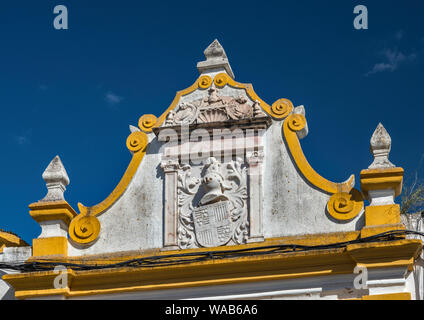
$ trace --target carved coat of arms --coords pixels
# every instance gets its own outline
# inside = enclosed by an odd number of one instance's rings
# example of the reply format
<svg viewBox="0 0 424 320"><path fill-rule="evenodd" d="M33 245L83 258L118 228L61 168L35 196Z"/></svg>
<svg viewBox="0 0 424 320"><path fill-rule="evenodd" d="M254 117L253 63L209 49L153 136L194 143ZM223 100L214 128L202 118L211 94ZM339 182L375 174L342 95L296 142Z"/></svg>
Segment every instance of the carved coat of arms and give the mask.
<svg viewBox="0 0 424 320"><path fill-rule="evenodd" d="M193 214L194 227L197 241L202 247L212 247L226 244L231 238L231 221L229 209L229 201L222 201L208 205L207 205L194 209Z"/></svg>
<svg viewBox="0 0 424 320"><path fill-rule="evenodd" d="M225 245L231 242L238 244L244 243L248 235L247 209L245 201L247 197L246 176L246 168L242 168L242 159L232 160L224 166L212 156L207 159L205 164L203 178L201 179L192 176L191 168L188 164L181 167L178 177L178 203L179 211L178 244L180 248L211 247ZM193 204L195 196L199 191L201 185L204 193L198 204Z"/></svg>

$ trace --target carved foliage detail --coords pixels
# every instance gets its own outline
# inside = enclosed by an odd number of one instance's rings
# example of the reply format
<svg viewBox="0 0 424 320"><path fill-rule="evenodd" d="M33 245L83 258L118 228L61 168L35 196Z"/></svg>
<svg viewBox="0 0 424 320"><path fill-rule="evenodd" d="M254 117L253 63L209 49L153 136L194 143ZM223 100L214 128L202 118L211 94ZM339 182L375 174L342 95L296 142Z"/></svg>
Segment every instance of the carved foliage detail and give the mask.
<svg viewBox="0 0 424 320"><path fill-rule="evenodd" d="M230 96L223 96L219 95L215 86L211 86L208 91L208 95L203 99L195 101L189 103L185 102L180 103L175 110L170 110L164 126L183 125L187 125L197 123L205 123L220 122L230 120L250 119L257 117L266 117L266 115L261 109L258 102L251 103L245 96L241 95L235 98Z"/></svg>

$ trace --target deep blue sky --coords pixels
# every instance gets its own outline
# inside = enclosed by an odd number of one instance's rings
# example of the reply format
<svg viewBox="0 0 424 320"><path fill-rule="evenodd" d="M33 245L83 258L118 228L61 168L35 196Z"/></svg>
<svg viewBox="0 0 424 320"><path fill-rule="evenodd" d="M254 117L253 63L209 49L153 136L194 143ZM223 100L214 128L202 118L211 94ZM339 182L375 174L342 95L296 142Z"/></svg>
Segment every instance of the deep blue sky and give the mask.
<svg viewBox="0 0 424 320"><path fill-rule="evenodd" d="M317 172L332 181L344 181L353 172L359 186L359 172L373 162L369 150L369 140L378 122L382 122L392 137L391 162L404 168L408 177L413 175L424 152L423 132L424 46L424 1L400 1L229 1L225 2L197 1L57 1L3 1L0 5L0 92L1 194L0 228L15 232L29 242L40 234L40 226L28 215L28 205L44 197L46 190L41 174L55 155L59 154L72 181L65 194L67 201L77 210L77 202L92 206L103 200L114 188L122 176L131 158L125 144L130 124L137 125L140 116L148 112L159 116L170 104L176 92L191 85L198 76L196 63L204 59L203 51L216 37L224 45L237 81L252 83L259 96L270 104L280 98L288 98L296 105L305 104L310 134L301 142L308 160ZM69 12L69 29L58 31L53 28L53 7L60 4L66 5ZM353 8L359 4L367 5L369 13L369 30L353 29Z"/></svg>

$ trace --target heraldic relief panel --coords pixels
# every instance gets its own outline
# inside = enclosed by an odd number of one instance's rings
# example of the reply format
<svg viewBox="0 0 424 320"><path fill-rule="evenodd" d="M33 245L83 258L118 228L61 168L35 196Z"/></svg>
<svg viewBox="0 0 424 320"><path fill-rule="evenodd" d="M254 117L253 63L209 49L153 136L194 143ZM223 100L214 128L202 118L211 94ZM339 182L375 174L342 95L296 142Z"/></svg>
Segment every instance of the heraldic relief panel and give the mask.
<svg viewBox="0 0 424 320"><path fill-rule="evenodd" d="M240 244L246 242L248 234L247 205L246 201L247 197L246 168L242 166L243 160L239 158L223 165L213 157L206 159L202 179L192 176L192 169L190 165L182 165L178 173L178 211L179 215L178 228L178 246L183 249L197 247L212 247L224 245L229 243ZM199 201L195 202L196 195L204 191Z"/></svg>
<svg viewBox="0 0 424 320"><path fill-rule="evenodd" d="M249 192L248 188L259 188L252 181L248 174L247 153L251 153L258 148L257 144L250 149L245 147L241 153L234 154L234 150L226 148L223 142L222 149L218 150L218 154L231 152L232 156L222 158L215 153L215 149L203 157L200 164L191 163L180 149L173 147L173 157L167 154L169 150L165 150L167 160L162 162L162 167L165 171L165 199L167 203L165 211L165 247L185 249L192 248L242 244L247 242L250 235ZM167 129L185 126L192 134L198 124L203 128L213 129L220 128L236 128L242 131L247 129L265 129L271 120L262 110L258 102L253 101L248 97L243 89L233 88L229 90L217 89L213 84L207 89L198 91L179 102L174 110L170 111L160 129ZM263 141L256 136L252 141ZM224 139L233 139L229 136ZM215 147L210 146L205 149ZM250 139L245 137L241 139Z"/></svg>

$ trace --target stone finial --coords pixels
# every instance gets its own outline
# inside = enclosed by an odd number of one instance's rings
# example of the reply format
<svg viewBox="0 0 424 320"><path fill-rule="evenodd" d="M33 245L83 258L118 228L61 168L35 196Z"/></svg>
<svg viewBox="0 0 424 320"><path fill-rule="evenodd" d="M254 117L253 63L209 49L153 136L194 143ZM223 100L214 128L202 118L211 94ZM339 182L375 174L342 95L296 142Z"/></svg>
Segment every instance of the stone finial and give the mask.
<svg viewBox="0 0 424 320"><path fill-rule="evenodd" d="M217 39L216 39L205 49L204 54L207 60L205 61L198 62L197 67L201 74L208 71L219 71L219 69L224 69L229 76L234 79L234 75L230 65L224 49Z"/></svg>
<svg viewBox="0 0 424 320"><path fill-rule="evenodd" d="M396 166L389 161L388 157L391 149L391 139L388 133L384 127L381 123L379 123L371 138L370 143L370 150L374 157L374 161L367 169L391 168Z"/></svg>
<svg viewBox="0 0 424 320"><path fill-rule="evenodd" d="M56 156L50 163L42 175L42 178L45 180L48 191L47 195L40 201L46 202L49 201L60 201L64 200L64 192L66 188L70 181L66 171L61 161L59 156Z"/></svg>

